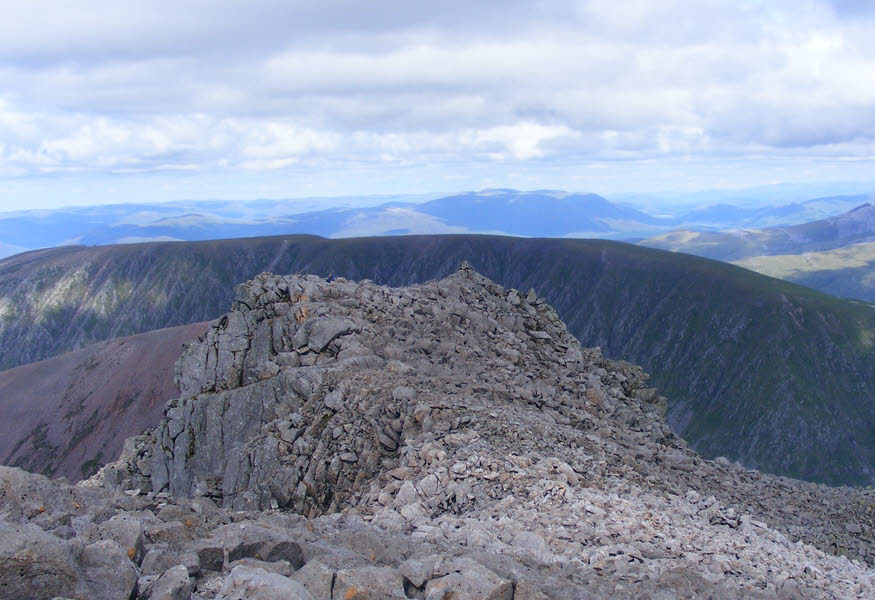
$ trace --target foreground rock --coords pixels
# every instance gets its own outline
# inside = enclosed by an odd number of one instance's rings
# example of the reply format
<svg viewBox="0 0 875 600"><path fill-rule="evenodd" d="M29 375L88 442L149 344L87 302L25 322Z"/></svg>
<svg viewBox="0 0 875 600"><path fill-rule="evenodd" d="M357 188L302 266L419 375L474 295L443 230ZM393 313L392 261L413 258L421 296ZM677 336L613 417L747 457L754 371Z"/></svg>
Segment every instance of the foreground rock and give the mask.
<svg viewBox="0 0 875 600"><path fill-rule="evenodd" d="M873 598L873 491L829 488L761 475L723 460L702 461L662 421L665 404L637 367L604 359L597 350L582 349L544 300L496 285L466 267L442 281L401 289L311 277L262 275L238 288L234 310L211 325L203 341L190 346L177 365L181 397L169 403L158 429L127 442L121 459L75 487L3 468L2 517L4 589L30 589L32 597L110 598L128 591L140 598L486 598L523 600L541 598ZM29 582L36 564L59 573L50 590Z"/></svg>

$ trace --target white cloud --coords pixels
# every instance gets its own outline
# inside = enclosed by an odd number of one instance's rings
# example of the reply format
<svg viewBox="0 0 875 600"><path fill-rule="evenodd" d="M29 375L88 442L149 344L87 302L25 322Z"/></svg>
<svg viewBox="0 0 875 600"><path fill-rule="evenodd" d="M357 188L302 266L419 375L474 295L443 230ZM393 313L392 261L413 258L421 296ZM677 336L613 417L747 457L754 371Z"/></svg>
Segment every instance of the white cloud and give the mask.
<svg viewBox="0 0 875 600"><path fill-rule="evenodd" d="M514 125L499 126L490 129L473 132L472 140L475 147L483 145L487 147L497 145L498 149L488 154L493 157L502 160L509 157L518 160L525 160L544 157L545 152L541 144L548 140L565 137L578 137L579 134L564 126L546 126L533 123L522 123Z"/></svg>
<svg viewBox="0 0 875 600"><path fill-rule="evenodd" d="M0 0L0 177L38 177L57 172L104 174L186 169L199 171L308 169L314 176L350 166L382 168L387 164L428 169L465 164L511 178L515 164L572 165L607 163L620 170L622 161L678 160L727 161L793 160L799 157L865 160L875 157L875 78L875 57L870 50L874 12L867 3L844 0L713 0L705 3L676 0L599 0L538 3L515 1L474 3L451 0L428 10L406 0L344 1L321 3L272 0L172 2L157 0L59 2L40 0L24 3Z"/></svg>

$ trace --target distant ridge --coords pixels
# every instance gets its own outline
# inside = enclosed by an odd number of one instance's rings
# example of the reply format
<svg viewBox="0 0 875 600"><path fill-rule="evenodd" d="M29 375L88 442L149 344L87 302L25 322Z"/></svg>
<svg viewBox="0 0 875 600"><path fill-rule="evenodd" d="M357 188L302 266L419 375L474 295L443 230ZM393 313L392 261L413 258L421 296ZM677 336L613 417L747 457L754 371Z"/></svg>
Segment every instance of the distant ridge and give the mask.
<svg viewBox="0 0 875 600"><path fill-rule="evenodd" d="M837 296L875 302L875 208L867 201L844 214L796 226L716 232L676 231L638 242L645 246L693 254L728 261L770 276L778 277Z"/></svg>
<svg viewBox="0 0 875 600"><path fill-rule="evenodd" d="M687 253L729 262L757 256L787 254L799 254L805 252L821 252L875 239L875 207L867 202L843 214L799 225L756 229L744 229L714 232L679 230L644 240L640 244L648 247Z"/></svg>
<svg viewBox="0 0 875 600"><path fill-rule="evenodd" d="M417 195L281 200L223 201L182 201L165 203L74 207L51 210L27 210L0 214L0 258L7 243L6 255L26 250L70 244L95 245L175 240L194 241L225 238L254 237L303 233L335 238L392 235L401 233L418 235L466 233L511 235L527 237L564 237L626 240L651 238L678 228L708 231L798 224L813 221L859 206L869 195L839 196L754 207L720 203L693 209L660 210L658 201L639 196L637 204L627 202L634 197L606 197L594 193L553 190L528 191L500 188L456 193L447 196Z"/></svg>

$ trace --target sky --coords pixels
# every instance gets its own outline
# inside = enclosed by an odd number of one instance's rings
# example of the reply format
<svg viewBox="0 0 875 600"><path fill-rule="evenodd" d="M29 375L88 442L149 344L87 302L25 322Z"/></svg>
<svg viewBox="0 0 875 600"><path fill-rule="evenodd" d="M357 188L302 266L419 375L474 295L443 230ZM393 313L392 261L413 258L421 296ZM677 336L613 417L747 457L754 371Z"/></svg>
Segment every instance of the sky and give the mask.
<svg viewBox="0 0 875 600"><path fill-rule="evenodd" d="M784 183L875 181L875 3L868 0L736 0L426 1L162 0L0 0L0 210L120 202L451 192L492 187L626 193L720 189Z"/></svg>

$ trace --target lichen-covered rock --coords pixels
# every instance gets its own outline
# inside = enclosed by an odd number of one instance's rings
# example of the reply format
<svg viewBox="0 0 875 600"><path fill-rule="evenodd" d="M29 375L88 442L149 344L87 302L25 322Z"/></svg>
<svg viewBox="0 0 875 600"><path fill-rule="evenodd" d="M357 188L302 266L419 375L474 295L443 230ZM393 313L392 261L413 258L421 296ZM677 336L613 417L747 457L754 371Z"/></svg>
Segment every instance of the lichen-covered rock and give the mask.
<svg viewBox="0 0 875 600"><path fill-rule="evenodd" d="M122 548L129 559L139 564L144 556L144 534L142 522L135 517L124 515L116 515L82 533L82 538L86 543L102 540L111 540L115 542Z"/></svg>
<svg viewBox="0 0 875 600"><path fill-rule="evenodd" d="M311 594L315 598L331 598L335 576L335 572L319 561L317 560L311 560L305 564L302 568L296 571L291 577L305 587Z"/></svg>
<svg viewBox="0 0 875 600"><path fill-rule="evenodd" d="M513 600L513 583L500 577L475 561L463 558L440 562L433 571L434 578L429 581L425 590L425 600L443 600L447 598L452 598L458 600Z"/></svg>
<svg viewBox="0 0 875 600"><path fill-rule="evenodd" d="M84 580L84 575L78 562L82 550L71 543L44 532L37 526L30 524L14 525L0 522L0 598L7 600L36 597L51 598L55 596L69 596L86 592L88 588Z"/></svg>
<svg viewBox="0 0 875 600"><path fill-rule="evenodd" d="M338 571L335 575L332 598L347 600L383 600L406 599L402 576L397 570L384 567L363 567Z"/></svg>
<svg viewBox="0 0 875 600"><path fill-rule="evenodd" d="M84 574L84 578L93 600L113 600L121 598L130 598L137 584L138 576L136 566L130 561L130 551L122 548L118 543L111 539L104 539L85 546L82 550L80 561Z"/></svg>
<svg viewBox="0 0 875 600"><path fill-rule="evenodd" d="M219 596L215 600L314 600L313 596L299 583L291 579L262 569L249 567L241 565L233 568L225 581Z"/></svg>
<svg viewBox="0 0 875 600"><path fill-rule="evenodd" d="M157 579L152 586L148 595L148 600L190 600L191 596L191 584L187 568L183 565L177 565L164 571Z"/></svg>

